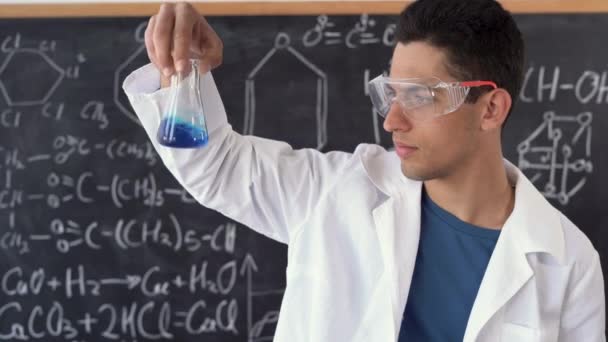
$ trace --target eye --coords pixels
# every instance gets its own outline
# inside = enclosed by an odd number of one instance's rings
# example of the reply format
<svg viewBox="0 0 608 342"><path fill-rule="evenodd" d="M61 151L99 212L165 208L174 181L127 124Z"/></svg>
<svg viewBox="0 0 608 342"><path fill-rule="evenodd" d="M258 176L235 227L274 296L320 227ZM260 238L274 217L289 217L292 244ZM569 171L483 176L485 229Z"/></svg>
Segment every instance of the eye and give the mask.
<svg viewBox="0 0 608 342"><path fill-rule="evenodd" d="M412 97L412 104L419 105L424 105L429 104L433 102L433 97L427 94L414 94Z"/></svg>
<svg viewBox="0 0 608 342"><path fill-rule="evenodd" d="M401 99L407 107L414 108L428 105L434 103L434 98L430 93L423 91L412 91L402 95Z"/></svg>

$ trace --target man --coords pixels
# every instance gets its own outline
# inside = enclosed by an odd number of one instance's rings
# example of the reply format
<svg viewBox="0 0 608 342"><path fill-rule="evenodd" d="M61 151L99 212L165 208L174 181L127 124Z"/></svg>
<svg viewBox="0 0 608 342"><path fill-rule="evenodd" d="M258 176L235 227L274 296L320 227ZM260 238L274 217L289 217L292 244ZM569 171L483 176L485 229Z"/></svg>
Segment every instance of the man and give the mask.
<svg viewBox="0 0 608 342"><path fill-rule="evenodd" d="M604 285L598 254L582 231L549 204L517 168L501 157L501 130L521 86L524 53L521 35L511 15L493 0L417 0L400 15L398 42L393 54L390 77L379 77L370 82L370 93L375 109L385 117L384 128L392 134L397 154L374 145L360 145L353 153L294 150L286 143L236 134L227 122L224 108L210 73L202 77L210 144L202 149L175 149L159 146L155 137L159 119L167 104L167 91L157 89L175 72L189 72L188 59L194 55L209 70L222 62L222 42L204 19L188 4L164 4L150 22L145 36L151 64L130 75L123 85L149 136L168 169L198 202L289 246L286 289L275 336L275 341L605 341Z"/></svg>

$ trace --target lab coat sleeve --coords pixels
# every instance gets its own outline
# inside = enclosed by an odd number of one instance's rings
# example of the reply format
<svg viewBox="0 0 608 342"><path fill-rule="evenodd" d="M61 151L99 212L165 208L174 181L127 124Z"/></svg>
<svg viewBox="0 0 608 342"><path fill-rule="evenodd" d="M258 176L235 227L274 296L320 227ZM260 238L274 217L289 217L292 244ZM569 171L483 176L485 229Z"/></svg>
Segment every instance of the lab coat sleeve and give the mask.
<svg viewBox="0 0 608 342"><path fill-rule="evenodd" d="M559 340L561 342L576 342L580 341L597 342L606 342L605 331L605 305L604 282L599 255L596 251L589 266L576 265L573 280L571 286L568 290L562 313Z"/></svg>
<svg viewBox="0 0 608 342"><path fill-rule="evenodd" d="M135 71L125 79L123 87L138 117L164 164L177 180L200 204L217 211L275 240L285 243L298 231L307 217L353 158L351 154L342 152L321 153L312 149L293 150L287 143L237 134L228 122L224 107L211 73L201 77L201 90L209 135L209 145L196 149L180 149L161 146L156 139L156 133L169 96L168 88L159 89L160 75L154 66L150 64Z"/></svg>

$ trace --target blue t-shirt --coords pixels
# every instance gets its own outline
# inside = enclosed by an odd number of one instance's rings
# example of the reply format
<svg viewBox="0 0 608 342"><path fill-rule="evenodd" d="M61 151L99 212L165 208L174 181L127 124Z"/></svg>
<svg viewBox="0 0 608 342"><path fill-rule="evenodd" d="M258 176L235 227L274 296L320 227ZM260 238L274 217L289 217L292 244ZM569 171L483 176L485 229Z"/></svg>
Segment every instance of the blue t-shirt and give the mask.
<svg viewBox="0 0 608 342"><path fill-rule="evenodd" d="M431 342L462 341L470 313L489 260L501 231L475 226L460 220L434 203L423 190L422 200L421 229L419 247L409 294L399 335L399 342Z"/></svg>

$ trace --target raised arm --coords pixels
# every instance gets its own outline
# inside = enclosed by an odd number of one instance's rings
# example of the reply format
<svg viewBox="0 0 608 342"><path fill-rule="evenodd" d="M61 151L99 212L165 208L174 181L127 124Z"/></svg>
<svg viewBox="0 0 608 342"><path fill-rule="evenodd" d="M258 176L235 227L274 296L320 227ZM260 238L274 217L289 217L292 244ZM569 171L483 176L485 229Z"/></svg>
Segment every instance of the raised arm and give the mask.
<svg viewBox="0 0 608 342"><path fill-rule="evenodd" d="M156 132L168 101L168 88L159 89L161 80L177 70L186 70L183 62L191 58L200 58L202 64L212 69L221 63L222 52L217 50L223 47L217 35L200 15L189 4L164 4L158 14L151 19L146 35L146 43L152 64L137 70L125 80L123 87L156 150L169 170L181 184L198 202L248 226L265 235L282 242L287 243L343 172L354 159L350 153L336 152L324 154L312 149L294 150L286 143L249 136L243 136L233 131L227 120L225 110L211 73L202 71L201 86L210 144L202 148L194 149L167 148L156 142ZM168 72L162 77L160 71Z"/></svg>

